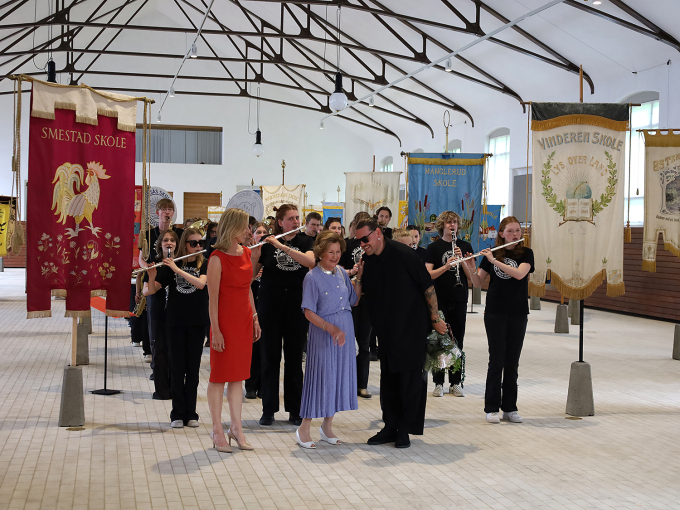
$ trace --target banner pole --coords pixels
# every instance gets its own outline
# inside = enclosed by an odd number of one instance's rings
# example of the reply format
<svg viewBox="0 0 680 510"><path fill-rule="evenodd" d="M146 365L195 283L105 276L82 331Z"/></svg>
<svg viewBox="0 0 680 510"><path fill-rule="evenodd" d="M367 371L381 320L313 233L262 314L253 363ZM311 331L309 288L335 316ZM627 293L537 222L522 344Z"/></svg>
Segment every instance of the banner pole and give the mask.
<svg viewBox="0 0 680 510"><path fill-rule="evenodd" d="M580 103L583 103L583 68L581 64L579 67L579 76L580 96Z"/></svg>
<svg viewBox="0 0 680 510"><path fill-rule="evenodd" d="M71 363L71 367L76 367L77 365L77 317L72 317L72 342Z"/></svg>

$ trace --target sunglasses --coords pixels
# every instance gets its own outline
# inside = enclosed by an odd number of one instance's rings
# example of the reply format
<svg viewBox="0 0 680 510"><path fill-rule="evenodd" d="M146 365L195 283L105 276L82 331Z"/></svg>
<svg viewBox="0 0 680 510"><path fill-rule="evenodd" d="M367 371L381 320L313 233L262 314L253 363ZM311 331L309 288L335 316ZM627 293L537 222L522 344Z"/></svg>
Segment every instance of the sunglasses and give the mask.
<svg viewBox="0 0 680 510"><path fill-rule="evenodd" d="M191 248L194 248L198 246L203 247L204 247L205 243L205 240L201 240L203 239L199 240L191 240L187 241Z"/></svg>
<svg viewBox="0 0 680 510"><path fill-rule="evenodd" d="M368 243L369 243L369 236L376 230L372 230L369 234L363 237L359 238L357 238L358 241L365 244Z"/></svg>

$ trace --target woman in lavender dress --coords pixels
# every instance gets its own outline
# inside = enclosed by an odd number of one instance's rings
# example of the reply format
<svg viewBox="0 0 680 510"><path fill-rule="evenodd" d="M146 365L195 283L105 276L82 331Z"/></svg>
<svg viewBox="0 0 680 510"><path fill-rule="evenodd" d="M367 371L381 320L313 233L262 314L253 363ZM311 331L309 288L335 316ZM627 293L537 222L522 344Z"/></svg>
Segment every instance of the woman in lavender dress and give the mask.
<svg viewBox="0 0 680 510"><path fill-rule="evenodd" d="M296 434L297 441L303 448L316 448L310 433L311 419L323 417L323 423L319 430L321 440L334 445L341 443L332 431L332 422L335 412L358 409L357 392L355 336L351 308L359 301L363 263L359 263L359 271L352 283L343 268L337 266L345 246L344 238L332 231L325 231L317 235L313 250L317 264L304 278L302 307L309 324L307 355L300 415L304 419Z"/></svg>

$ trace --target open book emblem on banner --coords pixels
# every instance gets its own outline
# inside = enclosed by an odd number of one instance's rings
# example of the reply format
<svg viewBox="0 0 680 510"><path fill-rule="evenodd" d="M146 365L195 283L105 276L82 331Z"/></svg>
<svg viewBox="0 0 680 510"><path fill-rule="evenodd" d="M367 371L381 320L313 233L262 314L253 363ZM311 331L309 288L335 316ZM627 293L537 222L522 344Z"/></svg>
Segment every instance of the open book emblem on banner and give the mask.
<svg viewBox="0 0 680 510"><path fill-rule="evenodd" d="M586 221L594 224L594 218L610 204L616 192L616 186L618 182L618 171L611 155L605 150L606 162L598 162L594 156L587 160L585 156L569 157L569 167L565 166L562 162L552 162L556 152L551 153L543 165L541 182L542 188L542 194L549 206L563 218L560 226L571 221ZM600 198L595 198L598 193ZM558 198L558 194L564 197Z"/></svg>

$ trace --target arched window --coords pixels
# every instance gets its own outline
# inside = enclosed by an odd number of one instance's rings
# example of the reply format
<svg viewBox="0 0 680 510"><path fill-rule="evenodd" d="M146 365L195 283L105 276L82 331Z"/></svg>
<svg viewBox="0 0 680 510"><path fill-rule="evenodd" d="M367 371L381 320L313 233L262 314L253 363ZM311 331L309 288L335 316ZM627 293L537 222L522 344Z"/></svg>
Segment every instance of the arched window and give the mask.
<svg viewBox="0 0 680 510"><path fill-rule="evenodd" d="M442 152L447 153L461 153L462 151L462 141L458 139L454 139L454 140L449 141L448 147L448 151L446 145L446 143L442 148Z"/></svg>
<svg viewBox="0 0 680 510"><path fill-rule="evenodd" d="M393 157L391 156L387 156L381 160L380 167L380 171L383 172L389 172L393 171Z"/></svg>
<svg viewBox="0 0 680 510"><path fill-rule="evenodd" d="M630 187L631 200L630 209L630 224L642 225L644 218L644 168L645 164L644 147L644 140L641 133L636 132L637 129L657 129L659 125L659 92L647 91L634 94L621 102L639 104L640 106L633 107L631 120L632 128L632 141L628 140L630 134L626 134L627 142L631 144ZM628 198L628 158L626 153L625 162L625 173L624 196ZM624 221L628 221L628 208L626 204L624 215Z"/></svg>
<svg viewBox="0 0 680 510"><path fill-rule="evenodd" d="M499 128L492 132L488 138L488 152L494 155L488 162L487 203L495 205L507 205L509 201L510 169L509 162L510 136L510 130L507 128Z"/></svg>

